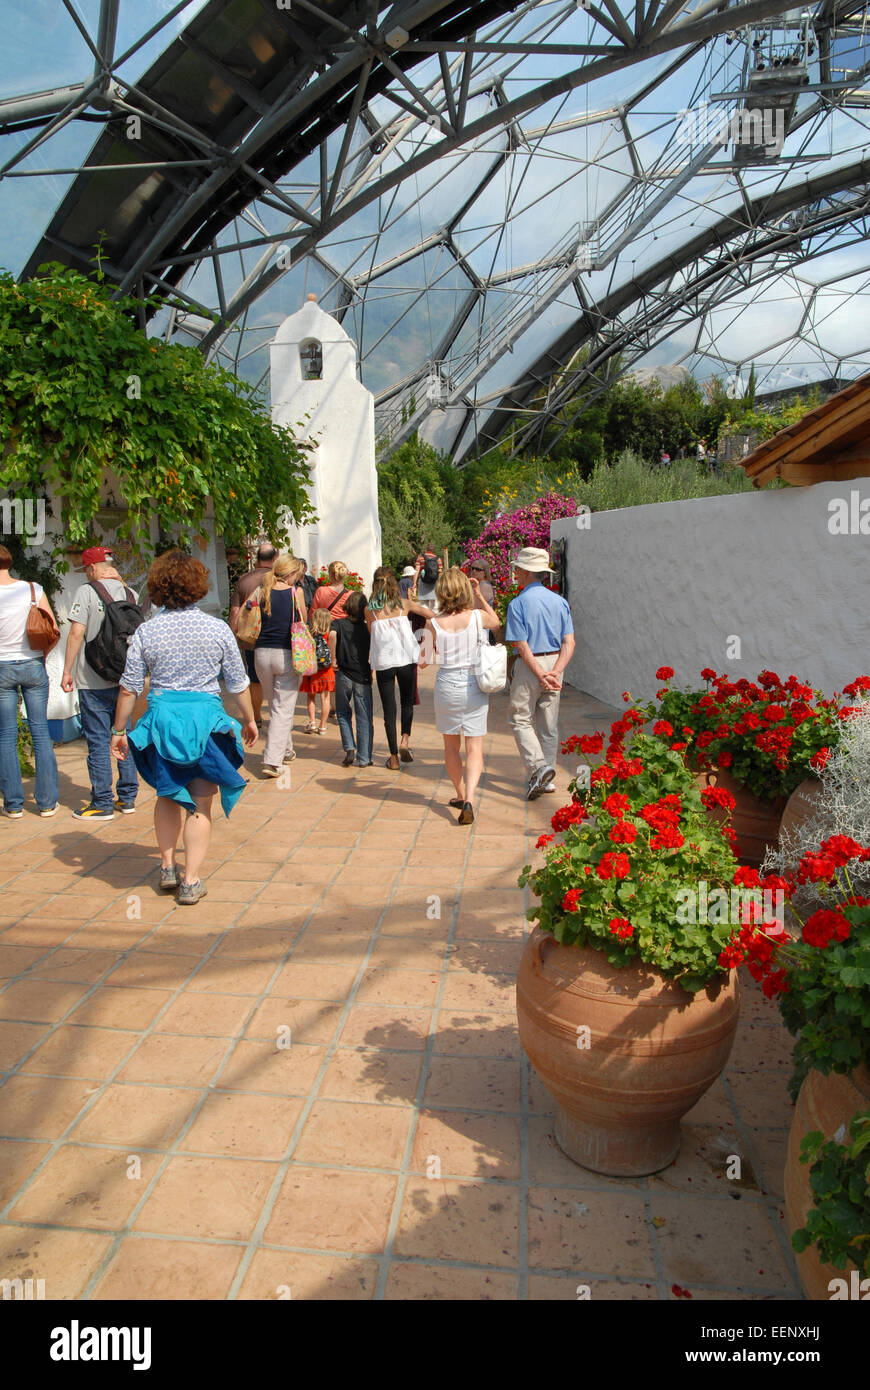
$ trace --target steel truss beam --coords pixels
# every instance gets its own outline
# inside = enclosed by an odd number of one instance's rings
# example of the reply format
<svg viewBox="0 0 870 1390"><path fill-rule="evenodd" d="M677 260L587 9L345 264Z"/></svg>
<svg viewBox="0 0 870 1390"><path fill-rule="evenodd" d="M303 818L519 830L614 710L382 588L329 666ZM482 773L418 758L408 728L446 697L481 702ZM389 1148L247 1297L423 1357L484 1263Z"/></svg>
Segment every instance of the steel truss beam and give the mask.
<svg viewBox="0 0 870 1390"><path fill-rule="evenodd" d="M674 329L670 316L696 296L699 307L692 319L707 311L702 292L737 273L745 274L747 286L754 263L772 255L801 257L801 245L825 231L848 225L870 213L870 160L862 160L847 169L823 175L799 187L778 192L734 208L710 228L630 282L604 298L550 348L509 392L494 398L499 402L480 431L479 442L484 449L497 441L534 398L542 378L561 377L532 423L513 441L515 454L530 446L546 425L599 370L640 340L640 356ZM571 370L569 362L599 334L602 344L579 369ZM832 205L831 200L846 189L862 188L862 193L844 206ZM682 286L674 283L687 268L697 264L703 267ZM803 213L791 228L768 228L796 213ZM633 305L640 306L625 327L618 319ZM460 461L468 455L470 445L459 453ZM560 365L554 372L553 359Z"/></svg>

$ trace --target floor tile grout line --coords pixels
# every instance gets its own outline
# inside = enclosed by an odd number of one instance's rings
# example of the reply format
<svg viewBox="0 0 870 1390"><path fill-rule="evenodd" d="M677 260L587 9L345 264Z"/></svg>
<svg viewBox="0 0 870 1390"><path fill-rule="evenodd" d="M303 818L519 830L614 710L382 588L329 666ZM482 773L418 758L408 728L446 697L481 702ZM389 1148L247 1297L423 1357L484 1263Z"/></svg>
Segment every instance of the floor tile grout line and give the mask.
<svg viewBox="0 0 870 1390"><path fill-rule="evenodd" d="M758 1163L751 1132L745 1123L727 1075L723 1074L722 1084L734 1114L737 1132L758 1177L764 1185L762 1189L767 1217L783 1257L787 1271L794 1283L798 1298L804 1300L804 1296L791 1243L784 1238L783 1225L778 1209L784 1206L784 1202L777 1199L767 1188L763 1164Z"/></svg>
<svg viewBox="0 0 870 1390"><path fill-rule="evenodd" d="M163 918L159 919L151 926L150 930L146 932L127 948L123 949L119 952L119 959L109 966L102 976L90 986L75 1004L58 1020L49 1025L48 1030L34 1047L12 1068L8 1072L4 1078L4 1080L11 1076L16 1075L23 1063L45 1042L56 1032L59 1027L66 1023L71 1014L83 1003L88 999L95 990L104 984L111 978L111 974L123 964L131 953L138 950L143 950L143 943L149 940L159 929L169 921L172 920L170 904L167 899L167 910ZM194 978L202 967L212 956L224 938L236 925L235 919L244 912L250 907L250 899L240 905L239 912L235 914L234 920L222 928L217 928L217 935L211 949L204 954L200 953L200 963L183 984L177 988L176 994L185 988L189 979ZM46 959L57 951L63 949L78 949L67 945L70 939L86 928L94 924L97 918L95 914L84 922L62 942L50 949L46 956L39 959L18 976L13 978L9 983L13 983L18 982L30 974L31 970L37 967ZM302 846L309 835L313 833L319 827L320 821L330 813L325 810L322 814L306 832L306 833L291 852L291 856ZM134 880L132 886L137 887L148 883L151 870L143 872L138 880ZM309 912L309 917L320 903L327 892L330 885L327 885L321 892L317 900ZM283 866L286 861L288 856L282 861L276 861L276 867L266 884L263 885L264 889L273 880L279 866ZM262 827L256 827L247 838L238 848L248 844L249 840L255 836ZM307 924L307 917L306 920L298 930L296 935L301 935ZM233 856L231 854L220 861L221 865ZM174 1001L174 997L166 1001L166 1008ZM274 819L274 813L268 817L266 824L270 820ZM2 945L2 934L0 934L0 945ZM161 1010L157 1017L159 1018L164 1010ZM193 950L189 953L193 955L197 953ZM86 948L92 950L102 948ZM99 863L106 862L103 860L99 861ZM149 833L153 833L153 827ZM155 989L159 986L151 986ZM346 867L344 864L339 867ZM181 955L186 953L176 953ZM0 989L1 994L4 989ZM123 896L123 893L117 896ZM262 998L262 994L258 997ZM233 853L236 852L234 848Z"/></svg>
<svg viewBox="0 0 870 1390"><path fill-rule="evenodd" d="M124 1228L116 1234L116 1238L106 1256L89 1281L83 1297L87 1297L89 1293L95 1286L97 1280L101 1277L124 1237L126 1229L136 1217L142 1206L147 1199L174 1154L170 1149L165 1160L159 1166L146 1190L132 1211L128 1215ZM253 999L252 1007L247 1017L249 1021L256 1010L268 996L268 991L283 967L290 958L311 917L318 906L328 892L331 885L331 880L324 888L316 901L311 908L298 932L293 944L277 964L270 980L268 988ZM217 1085L216 1081L212 1081L205 1092L201 1094L199 1102L195 1104L194 1109L186 1122L176 1136L173 1145L173 1149L195 1121L204 1104L209 1091L213 1092ZM198 967L176 991L176 995L181 993L186 987L190 979L195 977L204 964L213 957L222 940L232 928L232 923L220 933L210 949L203 957ZM373 809L371 815L365 823L365 828L367 829L389 797L392 787L386 786L384 795ZM147 1036L154 1032L154 1024L158 1021L162 1014L175 1000L175 995L167 1001L147 1030L143 1033L141 1041ZM294 847L293 854L297 851L309 834L313 834L322 819L331 813L333 808L331 806L329 810L324 810L321 817L309 829L302 841ZM229 1040L233 1045L219 1066L217 1076L218 1078L221 1071L227 1064L239 1041L243 1040L241 1034L238 1038ZM276 861L276 865L267 883L272 881L280 866L285 863L289 856L285 856L285 861ZM111 1082L112 1078L109 1079L94 1098L93 1105L100 1095ZM346 865L344 860L340 865L336 865L336 877ZM44 1165L53 1154L47 1154L40 1167ZM76 1124L81 1116L77 1116L72 1123ZM274 818L274 814L268 817L265 823ZM361 839L364 831L359 834L356 839ZM342 793L338 793L334 799L337 800ZM19 1196L22 1188L13 1200ZM63 1139L58 1141L58 1148ZM252 836L256 834L256 830L252 832ZM68 1127L66 1133L70 1132Z"/></svg>
<svg viewBox="0 0 870 1390"><path fill-rule="evenodd" d="M627 1287L653 1287L641 1274L619 1274L590 1267L566 1269L554 1266L534 1266L530 1271L531 1277L557 1278L566 1281L578 1278L594 1279ZM517 1266L468 1261L428 1255L419 1256L393 1255L392 1264L420 1267L466 1270L470 1272L511 1276L518 1276ZM345 1261L352 1263L366 1262L377 1264L378 1254L363 1250L349 1250L263 1242L260 1249L269 1252L293 1254ZM228 1237L194 1236L137 1230L130 1232L129 1239L145 1242L199 1244L217 1248L245 1248L245 1240ZM731 1283L694 1280L693 1287L698 1291L737 1293L767 1299L778 1294L789 1295L790 1291L784 1286L777 1288L759 1285L746 1286ZM7 1229L38 1230L55 1228L34 1223L11 1223L6 1223ZM98 1227L71 1227L66 1229L86 1234L108 1235L107 1229Z"/></svg>
<svg viewBox="0 0 870 1390"><path fill-rule="evenodd" d="M11 1204L17 1202L63 1145L74 1127L94 1108L98 1101L113 1082L118 1071L124 1067L145 1040L157 1031L156 1025L169 1008L183 992L191 979L196 977L206 963L211 960L220 944L233 928L234 923L230 923L220 931L209 949L202 955L198 964L184 980L176 988L148 1025L138 1032L138 1041L123 1057L105 1080L98 1085L89 1102L85 1103L57 1140L52 1143L49 1150L37 1164L25 1181L0 1210L0 1219L3 1219ZM9 1075L13 1076L21 1074L21 1068L37 1049L53 1035L65 1021L67 1016L71 1013L95 992L127 958L135 949L141 949L141 942L152 936L163 922L159 921L141 938L122 955L121 960L117 961L109 968L109 972L91 986L73 1008L47 1032L16 1066ZM261 993L255 999L248 1016L249 1020L265 996ZM329 813L324 811L321 817L317 819L307 832L303 840L319 826L320 820ZM196 1114L200 1110L207 1094L206 1088L195 1108ZM324 895L329 890L327 886L323 891L308 915L310 917ZM274 979L284 963L283 959L276 968ZM300 937L305 928L305 922L296 935ZM146 1192L137 1207L146 1199L150 1192ZM165 1163L160 1165L160 1173L166 1167ZM155 1176L154 1182L160 1176L158 1172ZM226 1056L222 1066L230 1057ZM234 1041L228 1038L228 1044ZM189 1117L192 1123L194 1116ZM277 872L277 866L272 876ZM28 1075L38 1075L33 1072ZM336 873L340 871L337 867Z"/></svg>
<svg viewBox="0 0 870 1390"><path fill-rule="evenodd" d="M413 1154L425 1092L429 1081L431 1064L444 993L465 884L465 877L477 827L476 820L467 841L461 870L457 880L455 898L430 1020L429 1030L422 1054L420 1072L411 1121L403 1153L376 1284L372 1301L383 1301L392 1257L400 1222L411 1161ZM492 739L491 734L486 748L491 749ZM485 779L486 758L481 781Z"/></svg>
<svg viewBox="0 0 870 1390"><path fill-rule="evenodd" d="M123 1241L173 1158L179 1156L178 1144L196 1121L209 1095L217 1089L220 1075L231 1059L244 1035L227 1040L229 1045L211 1080L204 1089L189 1116L179 1130L137 1203L129 1213L121 1228L115 1232L115 1237L100 1263L93 1272L81 1294L83 1301L88 1299L108 1269ZM332 883L330 878L305 917L290 946L276 964L265 991L254 997L245 1022L246 1027L268 996L268 991L291 956L315 911L327 894ZM234 929L231 923L219 936L193 973L178 989L177 994L183 993L190 978L194 978L205 963L212 959L220 943ZM333 812L332 808L324 811L309 829L303 841L319 827L322 820ZM264 887L273 879L284 859L277 863ZM345 866L343 862L335 866L334 879ZM153 1022L142 1038L154 1032ZM175 999L174 995L165 1005L166 1010ZM276 812L267 819L273 819Z"/></svg>
<svg viewBox="0 0 870 1390"><path fill-rule="evenodd" d="M368 945L340 1014L318 1070L290 1137L287 1150L281 1164L281 1169L267 1195L251 1236L249 1246L238 1267L227 1296L230 1301L236 1299L261 1241L261 1235L268 1226L296 1149L311 1112L319 1097L319 1092L327 1070L339 1048L339 1041L356 1000L358 990L369 964L374 944L377 940L381 924L389 908L401 874L397 873L376 924L370 936ZM412 852L425 822L423 817L406 851L406 859ZM431 805L441 784L443 773L439 774L426 805ZM388 802L391 785L370 820L374 819L381 807Z"/></svg>

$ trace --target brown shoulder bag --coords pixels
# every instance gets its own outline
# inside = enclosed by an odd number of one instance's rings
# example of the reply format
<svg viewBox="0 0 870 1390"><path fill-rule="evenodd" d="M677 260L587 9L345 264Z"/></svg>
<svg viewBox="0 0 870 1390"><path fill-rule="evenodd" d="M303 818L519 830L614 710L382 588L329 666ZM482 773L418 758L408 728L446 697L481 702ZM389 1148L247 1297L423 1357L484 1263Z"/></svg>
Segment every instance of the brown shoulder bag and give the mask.
<svg viewBox="0 0 870 1390"><path fill-rule="evenodd" d="M60 631L50 614L40 608L36 599L34 586L31 581L30 585L31 595L31 606L29 610L25 629L28 643L32 648L45 654L52 650L60 638Z"/></svg>

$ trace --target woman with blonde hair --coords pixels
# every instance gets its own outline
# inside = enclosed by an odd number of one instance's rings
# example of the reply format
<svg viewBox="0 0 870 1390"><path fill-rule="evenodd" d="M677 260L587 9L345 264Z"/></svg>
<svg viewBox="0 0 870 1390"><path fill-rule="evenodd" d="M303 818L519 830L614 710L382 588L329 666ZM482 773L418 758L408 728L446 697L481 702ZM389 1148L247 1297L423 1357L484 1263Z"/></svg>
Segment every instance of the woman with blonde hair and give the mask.
<svg viewBox="0 0 870 1390"><path fill-rule="evenodd" d="M414 759L409 747L413 716L416 666L419 658L419 648L408 617L409 612L427 618L430 611L413 600L402 597L395 574L391 568L382 565L374 574L371 594L364 614L370 635L370 666L375 675L382 706L385 730L390 754L385 764L390 770L399 771L402 762L409 763ZM397 714L395 689L398 685L401 714L401 743L397 742L396 728Z"/></svg>
<svg viewBox="0 0 870 1390"><path fill-rule="evenodd" d="M475 674L484 630L496 630L500 624L498 616L480 592L479 580L468 578L458 566L442 571L436 583L437 615L429 616L428 623L434 637L437 672L434 695L436 727L443 737L446 769L457 794L448 804L461 812L456 824L467 825L474 821L473 799L483 770L483 739L487 730L488 695L480 691ZM461 738L465 739L465 765L463 769Z"/></svg>
<svg viewBox="0 0 870 1390"><path fill-rule="evenodd" d="M320 585L315 593L310 606L312 616L318 609L327 608L333 620L346 617L345 604L350 591L345 588L344 580L349 571L348 567L341 561L334 561L328 565L328 583Z"/></svg>
<svg viewBox="0 0 870 1390"><path fill-rule="evenodd" d="M263 774L268 777L278 777L285 762L291 761L296 757L292 744L292 726L301 679L293 667L291 649L293 624L308 620L301 581L303 572L302 563L293 556L279 555L272 569L265 574L260 590L261 628L254 651L255 667L269 711L269 721L263 758Z"/></svg>

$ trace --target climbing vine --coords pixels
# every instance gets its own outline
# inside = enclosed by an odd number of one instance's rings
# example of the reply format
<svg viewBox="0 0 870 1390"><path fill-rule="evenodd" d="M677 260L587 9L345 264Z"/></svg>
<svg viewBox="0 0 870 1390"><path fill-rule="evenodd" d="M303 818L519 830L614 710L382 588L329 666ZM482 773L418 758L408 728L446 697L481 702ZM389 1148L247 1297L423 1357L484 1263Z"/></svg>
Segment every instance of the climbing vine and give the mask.
<svg viewBox="0 0 870 1390"><path fill-rule="evenodd" d="M11 275L0 271L0 445L0 485L13 495L53 494L61 499L67 542L84 545L96 537L95 517L105 501L104 484L114 474L127 512L119 532L148 550L149 518L155 515L161 528L197 532L212 501L216 531L231 545L261 530L282 539L288 525L312 516L306 490L308 444L296 440L288 428L274 425L249 385L215 364L207 364L198 349L147 338L135 324L139 301L113 296L112 285L53 263L34 280L18 284Z"/></svg>

